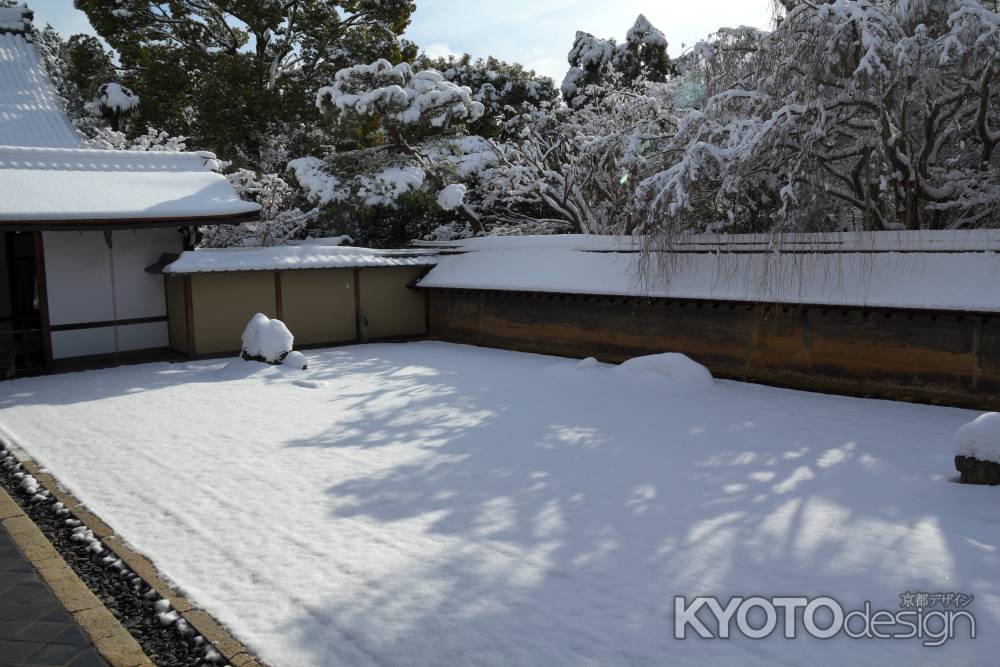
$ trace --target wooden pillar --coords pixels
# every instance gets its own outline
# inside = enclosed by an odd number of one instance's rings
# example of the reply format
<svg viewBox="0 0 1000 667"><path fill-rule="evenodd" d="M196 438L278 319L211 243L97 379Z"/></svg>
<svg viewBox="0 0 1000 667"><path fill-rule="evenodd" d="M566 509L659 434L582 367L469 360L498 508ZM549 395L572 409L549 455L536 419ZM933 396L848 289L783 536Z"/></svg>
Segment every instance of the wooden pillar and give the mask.
<svg viewBox="0 0 1000 667"><path fill-rule="evenodd" d="M279 271L274 271L275 293L275 297L276 319L280 320L284 320L283 311L282 291L281 272Z"/></svg>
<svg viewBox="0 0 1000 667"><path fill-rule="evenodd" d="M189 358L196 358L196 347L194 320L192 278L189 274L183 277L185 315L186 333L188 353Z"/></svg>
<svg viewBox="0 0 1000 667"><path fill-rule="evenodd" d="M43 360L46 365L52 361L51 327L47 294L47 282L46 277L43 236L41 232L33 232L36 276L43 350Z"/></svg>
<svg viewBox="0 0 1000 667"><path fill-rule="evenodd" d="M354 302L355 324L356 342L362 342L361 317L360 275L360 270L356 267L353 271Z"/></svg>

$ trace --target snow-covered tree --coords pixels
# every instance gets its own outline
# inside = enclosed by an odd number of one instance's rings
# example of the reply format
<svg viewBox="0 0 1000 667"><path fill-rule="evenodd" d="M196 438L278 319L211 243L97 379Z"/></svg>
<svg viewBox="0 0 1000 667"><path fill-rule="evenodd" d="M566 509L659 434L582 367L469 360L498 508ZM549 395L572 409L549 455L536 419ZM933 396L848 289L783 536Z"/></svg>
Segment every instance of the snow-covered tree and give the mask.
<svg viewBox="0 0 1000 667"><path fill-rule="evenodd" d="M313 102L317 88L330 80L336 71L357 62L369 62L382 56L397 59L415 56L415 48L400 38L415 5L408 0L197 0L75 0L75 5L86 13L93 27L116 51L125 75L123 82L144 100L135 122L140 127L151 125L191 137L198 147L212 151L235 164L265 172L277 167L269 162L270 137L285 135L297 156L310 147L311 129L320 119Z"/></svg>
<svg viewBox="0 0 1000 667"><path fill-rule="evenodd" d="M556 102L559 94L551 78L537 76L517 63L509 63L490 57L483 59L472 59L468 54L460 57L451 56L438 58L420 57L412 64L414 68L420 70L434 69L441 72L445 79L460 86L471 88L473 99L483 104L485 111L480 118L465 125L470 134L492 139L505 138L506 122L527 109L536 109Z"/></svg>
<svg viewBox="0 0 1000 667"><path fill-rule="evenodd" d="M633 89L647 81L663 82L676 73L675 67L667 53L668 42L665 35L651 24L645 16L640 14L626 35L626 40L619 45L614 39L603 39L581 31L576 33L576 38L568 56L570 66L561 87L564 99L573 109L600 98L600 91L613 87L620 89Z"/></svg>
<svg viewBox="0 0 1000 667"><path fill-rule="evenodd" d="M773 32L728 31L694 50L705 88L703 107L687 113L659 156L657 170L643 181L630 210L645 217L644 230L668 234L685 229L735 231L953 228L997 224L1000 214L1000 17L992 3L967 0L831 0L819 3L787 3L789 9Z"/></svg>
<svg viewBox="0 0 1000 667"><path fill-rule="evenodd" d="M110 121L112 130L120 132L123 128L123 120L126 115L134 110L139 106L140 98L128 88L116 82L109 82L103 84L98 88L96 102L100 110Z"/></svg>
<svg viewBox="0 0 1000 667"><path fill-rule="evenodd" d="M455 84L433 69L416 71L406 62L394 66L384 59L339 70L331 84L319 89L316 105L331 117L336 127L343 133L367 132L370 147L354 146L327 155L325 161L315 157L295 160L288 164L299 183L306 188L314 202L321 205L337 202L341 216L356 216L359 208L394 209L401 200L422 198L436 203L440 193L459 180L464 153L464 126L481 118L486 108L474 98L470 87ZM475 232L483 231L479 217L464 202L457 200L454 187L441 200ZM361 238L365 238L355 230L342 230Z"/></svg>
<svg viewBox="0 0 1000 667"><path fill-rule="evenodd" d="M632 229L634 217L626 214L637 184L647 173L647 156L656 152L676 126L674 66L666 55L666 38L641 15L621 45L580 33L568 57L572 66L562 92L570 104L543 104L509 119L501 139L493 144L497 159L486 167L468 193L473 206L494 231L605 233Z"/></svg>
<svg viewBox="0 0 1000 667"><path fill-rule="evenodd" d="M261 204L260 221L233 226L219 225L200 228L201 247L277 246L302 237L306 227L315 214L311 212L305 212L294 206L296 194L292 186L276 174L260 174L244 169L239 169L227 176L237 194L243 199Z"/></svg>
<svg viewBox="0 0 1000 667"><path fill-rule="evenodd" d="M672 102L666 89L649 84L643 93L600 89L601 103L583 105L572 111L563 106L524 113L509 123L510 140L493 144L499 159L481 173L473 195L476 207L484 219L505 229L522 226L534 233L568 231L579 233L609 233L631 229L633 225L626 214L637 184L646 173L646 155L655 152L663 137L671 133L675 124Z"/></svg>

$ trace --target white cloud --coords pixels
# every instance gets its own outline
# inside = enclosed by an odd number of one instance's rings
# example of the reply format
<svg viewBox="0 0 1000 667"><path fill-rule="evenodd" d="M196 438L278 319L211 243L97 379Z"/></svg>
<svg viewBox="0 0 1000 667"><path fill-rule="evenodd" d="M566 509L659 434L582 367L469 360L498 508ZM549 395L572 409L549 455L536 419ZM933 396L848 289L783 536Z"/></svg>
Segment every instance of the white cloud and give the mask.
<svg viewBox="0 0 1000 667"><path fill-rule="evenodd" d="M421 49L428 57L433 58L446 57L450 55L457 55L445 42L432 42Z"/></svg>

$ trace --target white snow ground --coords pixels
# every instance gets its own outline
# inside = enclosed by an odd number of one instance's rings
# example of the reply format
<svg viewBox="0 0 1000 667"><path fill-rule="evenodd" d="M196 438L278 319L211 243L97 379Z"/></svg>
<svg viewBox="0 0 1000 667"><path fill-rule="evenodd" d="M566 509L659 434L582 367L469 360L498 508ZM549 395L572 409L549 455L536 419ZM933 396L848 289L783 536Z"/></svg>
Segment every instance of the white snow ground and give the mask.
<svg viewBox="0 0 1000 667"><path fill-rule="evenodd" d="M651 374L621 373L606 365L438 343L358 346L310 353L308 372L241 362L157 364L0 383L0 424L36 459L274 667L357 665L992 665L1000 651L1000 522L997 489L954 484L952 436L972 411L814 394L724 381L698 386ZM675 641L672 635L674 595L834 595L853 608L870 599L875 608L895 609L906 591L971 593L980 636L931 649L914 640L787 639Z"/></svg>

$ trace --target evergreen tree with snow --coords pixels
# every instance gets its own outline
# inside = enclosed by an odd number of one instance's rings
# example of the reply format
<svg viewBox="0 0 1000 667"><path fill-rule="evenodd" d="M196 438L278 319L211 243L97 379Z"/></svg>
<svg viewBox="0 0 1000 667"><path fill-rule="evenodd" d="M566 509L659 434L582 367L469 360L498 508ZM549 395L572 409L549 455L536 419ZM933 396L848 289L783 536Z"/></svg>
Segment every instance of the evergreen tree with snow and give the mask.
<svg viewBox="0 0 1000 667"><path fill-rule="evenodd" d="M574 43L568 55L569 69L560 89L566 102L574 109L592 100L602 88L612 86L619 89L633 89L643 81L663 82L676 73L676 69L667 52L668 44L665 35L651 24L645 16L640 14L626 35L626 40L619 45L614 39L602 39L585 32L577 32Z"/></svg>
<svg viewBox="0 0 1000 667"><path fill-rule="evenodd" d="M135 126L153 125L187 137L198 147L210 150L239 166L265 171L281 169L289 151L300 154L319 140L312 128L320 119L314 101L316 90L344 66L386 57L397 60L415 55L415 48L399 38L415 6L406 0L248 0L236 3L225 0L172 0L169 4L152 0L75 0L75 5L86 13L96 31L115 49L127 74L124 83L145 102L139 108ZM274 153L274 137L281 137L281 149Z"/></svg>
<svg viewBox="0 0 1000 667"><path fill-rule="evenodd" d="M466 124L468 133L490 139L503 138L506 134L506 123L518 114L526 110L554 104L559 94L551 78L539 76L517 63L507 63L491 56L484 59L474 59L468 54L459 57L452 56L436 58L421 56L413 63L413 67L420 70L432 69L441 72L446 80L471 89L473 98L484 105L484 114L477 120Z"/></svg>

